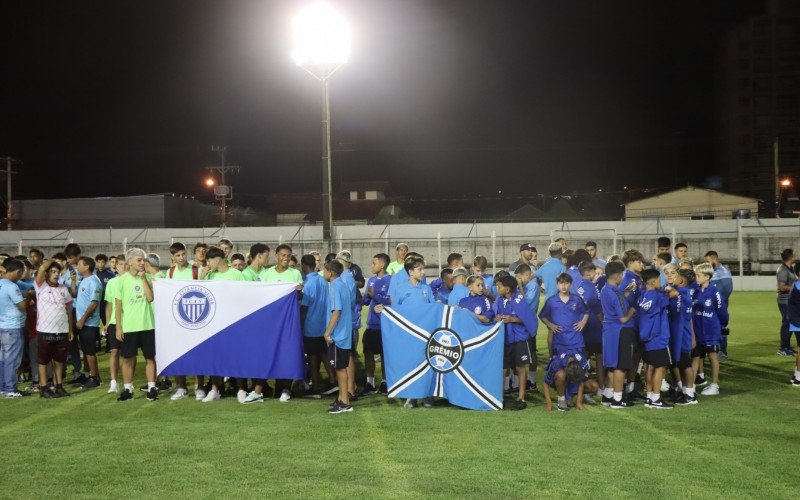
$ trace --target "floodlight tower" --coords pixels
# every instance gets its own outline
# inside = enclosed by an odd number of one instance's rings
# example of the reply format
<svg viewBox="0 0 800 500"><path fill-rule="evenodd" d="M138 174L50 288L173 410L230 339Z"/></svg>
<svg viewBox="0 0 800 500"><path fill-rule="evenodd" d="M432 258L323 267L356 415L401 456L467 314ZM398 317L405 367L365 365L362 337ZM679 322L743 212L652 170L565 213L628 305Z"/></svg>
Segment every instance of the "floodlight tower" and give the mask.
<svg viewBox="0 0 800 500"><path fill-rule="evenodd" d="M322 83L322 133L323 137L322 152L323 188L322 192L323 210L323 240L329 252L332 247L332 191L329 86L329 80L333 74L347 62L350 50L351 34L348 21L329 4L320 2L308 5L296 14L292 22L294 48L291 55L295 62Z"/></svg>

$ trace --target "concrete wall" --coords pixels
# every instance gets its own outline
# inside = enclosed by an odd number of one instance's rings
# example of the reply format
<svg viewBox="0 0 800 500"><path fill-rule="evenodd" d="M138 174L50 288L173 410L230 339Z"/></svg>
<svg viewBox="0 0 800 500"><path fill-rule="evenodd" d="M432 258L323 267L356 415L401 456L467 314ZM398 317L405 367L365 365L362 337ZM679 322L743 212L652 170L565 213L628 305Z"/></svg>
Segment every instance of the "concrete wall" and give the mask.
<svg viewBox="0 0 800 500"><path fill-rule="evenodd" d="M587 240L597 241L599 253L605 257L634 246L649 256L656 251L656 237L669 236L675 242L686 242L692 257L699 261L707 250L716 250L723 261L738 275L740 232L742 259L747 273L763 273L774 281L774 273L779 263L779 253L784 248L800 248L800 219L753 219L749 220L651 220L553 223L477 224L420 224L375 226L363 225L335 226L333 250L350 249L356 262L366 268L375 253L386 251L393 257L395 244L402 241L426 257L430 275L438 272L439 267L445 265L448 253L459 252L469 261L477 254L486 255L491 269L502 269L518 258L518 248L523 243L531 243L538 248L540 260L544 258L547 246L553 238L563 236L572 248L582 247ZM120 253L127 247L136 246L158 253L167 261L169 244L179 240L190 247L198 240L213 244L223 237L233 240L237 250L244 254L254 242L266 242L273 248L279 243L289 243L297 255L316 250L324 253L321 226L300 226L216 228L116 229L0 232L0 250L12 254L37 246L50 256L71 241L80 243L86 255ZM774 283L767 280L746 280L741 286L774 291Z"/></svg>

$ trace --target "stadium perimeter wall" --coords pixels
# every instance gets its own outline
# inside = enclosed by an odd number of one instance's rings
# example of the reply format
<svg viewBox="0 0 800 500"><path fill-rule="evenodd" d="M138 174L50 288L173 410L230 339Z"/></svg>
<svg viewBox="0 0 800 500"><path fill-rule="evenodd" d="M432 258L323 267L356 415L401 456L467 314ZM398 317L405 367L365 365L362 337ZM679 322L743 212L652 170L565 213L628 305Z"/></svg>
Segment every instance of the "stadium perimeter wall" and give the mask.
<svg viewBox="0 0 800 500"><path fill-rule="evenodd" d="M797 248L800 241L800 219L681 220L654 219L648 220L515 223L407 224L395 225L334 225L333 251L348 249L367 272L372 255L383 250L393 257L395 244L405 242L427 259L430 274L446 265L447 253L461 252L467 261L479 254L487 257L491 269L502 269L518 258L518 248L523 243L531 243L537 247L540 261L545 257L548 243L558 237L566 238L571 249L581 247L588 239L597 242L599 254L605 257L636 247L648 256L655 252L657 237L665 236L688 245L689 255L699 262L706 250L716 250L737 279L737 290L775 290L774 272L780 262L779 255L783 248ZM70 242L79 243L86 255L119 253L127 248L135 246L160 254L164 263L169 262L168 246L173 242L181 241L189 247L199 240L211 244L222 238L233 240L237 251L245 253L253 242L266 242L273 247L279 243L290 244L297 255L315 250L325 253L322 240L322 227L318 225L265 227L100 229L29 230L0 232L0 250L13 255L37 246L49 257Z"/></svg>

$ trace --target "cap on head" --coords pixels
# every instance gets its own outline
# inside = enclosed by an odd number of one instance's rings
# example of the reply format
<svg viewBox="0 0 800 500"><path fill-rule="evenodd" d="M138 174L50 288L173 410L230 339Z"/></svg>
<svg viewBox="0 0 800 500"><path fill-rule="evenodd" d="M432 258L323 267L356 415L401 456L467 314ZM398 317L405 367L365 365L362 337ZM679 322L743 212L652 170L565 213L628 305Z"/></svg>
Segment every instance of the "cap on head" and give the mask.
<svg viewBox="0 0 800 500"><path fill-rule="evenodd" d="M531 251L535 251L535 247L530 243L526 243L521 245L519 251L525 251L529 250Z"/></svg>
<svg viewBox="0 0 800 500"><path fill-rule="evenodd" d="M353 262L352 261L352 257L351 253L347 250L342 250L336 255L336 259L339 260L349 263Z"/></svg>

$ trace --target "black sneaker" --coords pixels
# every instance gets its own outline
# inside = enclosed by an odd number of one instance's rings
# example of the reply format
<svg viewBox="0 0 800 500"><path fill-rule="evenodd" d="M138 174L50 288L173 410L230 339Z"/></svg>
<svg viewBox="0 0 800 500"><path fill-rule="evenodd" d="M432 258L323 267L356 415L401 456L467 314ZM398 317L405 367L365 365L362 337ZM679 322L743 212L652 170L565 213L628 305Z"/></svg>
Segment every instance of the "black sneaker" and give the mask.
<svg viewBox="0 0 800 500"><path fill-rule="evenodd" d="M708 384L708 383L705 377L701 377L698 375L697 374L695 381L695 386L703 386Z"/></svg>
<svg viewBox="0 0 800 500"><path fill-rule="evenodd" d="M674 404L679 405L683 402L685 398L685 394L681 393L676 393L672 400Z"/></svg>
<svg viewBox="0 0 800 500"><path fill-rule="evenodd" d="M368 383L364 386L364 387L362 391L362 395L373 395L377 393L377 391L374 386Z"/></svg>
<svg viewBox="0 0 800 500"><path fill-rule="evenodd" d="M329 408L332 408L337 405L340 404L338 398L337 399L333 401L335 402L330 403Z"/></svg>
<svg viewBox="0 0 800 500"><path fill-rule="evenodd" d="M527 408L527 402L523 400L517 399L509 406L510 410L515 411L523 410Z"/></svg>
<svg viewBox="0 0 800 500"><path fill-rule="evenodd" d="M118 402L124 402L133 399L133 394L129 389L125 389L120 395L117 399Z"/></svg>
<svg viewBox="0 0 800 500"><path fill-rule="evenodd" d="M379 392L384 395L388 394L388 389L387 384L384 380L380 385L379 388Z"/></svg>
<svg viewBox="0 0 800 500"><path fill-rule="evenodd" d="M145 393L149 392L149 386L146 384L142 386L138 389L142 392L146 392Z"/></svg>
<svg viewBox="0 0 800 500"><path fill-rule="evenodd" d="M156 386L158 392L167 392L172 386L172 382L167 379L157 383ZM238 388L237 391L238 393Z"/></svg>
<svg viewBox="0 0 800 500"><path fill-rule="evenodd" d="M64 386L57 386L54 391L54 395L58 398L63 397L67 397L71 395L62 387Z"/></svg>
<svg viewBox="0 0 800 500"><path fill-rule="evenodd" d="M629 408L635 405L634 404L634 403L629 401L623 400L618 401L614 400L613 400L609 408L616 409Z"/></svg>
<svg viewBox="0 0 800 500"><path fill-rule="evenodd" d="M646 407L656 409L673 409L674 405L670 403L663 401L663 399L659 399L655 401L649 401L649 402L646 406Z"/></svg>
<svg viewBox="0 0 800 500"><path fill-rule="evenodd" d="M790 381L791 385L795 387L800 387L800 380L793 376L791 380Z"/></svg>
<svg viewBox="0 0 800 500"><path fill-rule="evenodd" d="M99 378L95 377L90 377L85 383L81 385L81 389L84 390L95 388L100 386L100 382Z"/></svg>
<svg viewBox="0 0 800 500"><path fill-rule="evenodd" d="M698 404L698 400L696 396L689 396L685 394L684 394L682 399L675 404L679 405L691 405Z"/></svg>
<svg viewBox="0 0 800 500"><path fill-rule="evenodd" d="M69 383L73 386L79 386L87 382L90 379L85 374L81 373L80 374L72 379Z"/></svg>
<svg viewBox="0 0 800 500"><path fill-rule="evenodd" d="M353 394L349 394L349 398L351 402L358 401L359 397L359 396Z"/></svg>
<svg viewBox="0 0 800 500"><path fill-rule="evenodd" d="M340 402L339 408L341 413L346 412L351 412L353 411L353 407L350 405Z"/></svg>
<svg viewBox="0 0 800 500"><path fill-rule="evenodd" d="M531 392L535 392L537 391L537 387L536 382L530 381L526 381L526 391Z"/></svg>
<svg viewBox="0 0 800 500"><path fill-rule="evenodd" d="M149 401L156 401L158 398L158 390L156 387L152 387L147 393L146 398Z"/></svg>
<svg viewBox="0 0 800 500"><path fill-rule="evenodd" d="M342 404L340 403L338 399L330 406L330 407L328 411L329 414L338 414L343 412L342 408Z"/></svg>
<svg viewBox="0 0 800 500"><path fill-rule="evenodd" d="M53 392L49 387L44 387L39 390L40 398L47 399L52 399L56 397Z"/></svg>
<svg viewBox="0 0 800 500"><path fill-rule="evenodd" d="M606 406L611 406L614 400L613 401L613 397L610 397L602 396L601 405Z"/></svg>

